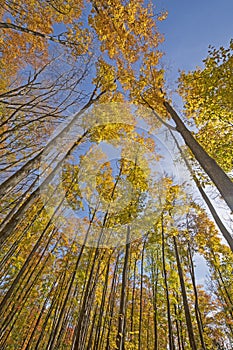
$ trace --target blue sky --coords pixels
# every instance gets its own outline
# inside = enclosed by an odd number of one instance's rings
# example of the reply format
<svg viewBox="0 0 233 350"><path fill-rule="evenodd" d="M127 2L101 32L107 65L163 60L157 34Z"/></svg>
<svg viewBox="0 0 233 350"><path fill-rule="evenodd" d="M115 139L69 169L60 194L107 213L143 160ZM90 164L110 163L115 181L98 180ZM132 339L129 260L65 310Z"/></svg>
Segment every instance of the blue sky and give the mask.
<svg viewBox="0 0 233 350"><path fill-rule="evenodd" d="M223 46L228 46L231 38L233 38L233 21L232 17L233 11L233 0L197 0L193 1L175 0L154 0L155 12L159 12L163 9L168 11L168 15L167 19L159 24L159 31L165 35L165 41L161 49L166 53L162 61L166 64L167 72L167 78L170 88L174 88L174 83L178 76L178 69L187 71L195 69L196 66L202 66L202 60L207 56L209 44L216 47Z"/></svg>

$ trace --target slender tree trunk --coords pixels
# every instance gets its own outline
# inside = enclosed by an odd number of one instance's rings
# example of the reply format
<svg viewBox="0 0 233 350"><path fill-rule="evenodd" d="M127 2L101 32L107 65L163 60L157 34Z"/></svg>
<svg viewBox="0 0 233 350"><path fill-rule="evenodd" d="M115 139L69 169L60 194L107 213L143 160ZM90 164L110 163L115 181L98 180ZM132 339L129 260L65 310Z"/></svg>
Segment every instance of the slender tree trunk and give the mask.
<svg viewBox="0 0 233 350"><path fill-rule="evenodd" d="M222 169L216 162L213 158L211 158L208 154L196 140L175 111L168 102L163 102L166 109L171 116L176 125L176 129L182 136L186 144L190 149L201 166L205 171L216 186L220 193L232 212L233 212L233 183L230 179Z"/></svg>
<svg viewBox="0 0 233 350"><path fill-rule="evenodd" d="M125 252L124 267L123 265L122 282L121 291L120 304L119 315L118 324L118 328L116 340L116 344L117 350L124 350L124 338L126 322L126 301L127 283L128 277L129 261L130 247L130 243L127 243L128 242L130 241L130 229L128 225L127 231L126 247Z"/></svg>
<svg viewBox="0 0 233 350"><path fill-rule="evenodd" d="M104 309L106 297L108 284L109 276L110 263L110 259L109 258L107 265L105 277L104 287L103 289L101 303L98 315L98 321L96 329L96 334L94 344L94 348L97 350L99 349L100 337L102 325L103 320L104 316Z"/></svg>
<svg viewBox="0 0 233 350"><path fill-rule="evenodd" d="M180 331L178 319L177 307L175 303L174 304L174 310L176 318L175 321L177 333L177 337L178 349L181 350L182 350L181 347Z"/></svg>
<svg viewBox="0 0 233 350"><path fill-rule="evenodd" d="M210 200L208 196L207 196L194 172L191 167L182 150L177 140L171 131L170 132L179 151L184 162L192 176L195 183L202 197L209 209L214 220L222 234L228 243L233 253L233 239L231 234L227 229L220 218Z"/></svg>
<svg viewBox="0 0 233 350"><path fill-rule="evenodd" d="M92 347L93 343L94 327L95 329L96 318L98 313L97 309L98 311L98 303L95 308L94 315L92 322L91 330L90 331L89 338L87 346L88 347L86 348L91 350L92 348L97 350L98 348L94 346L95 347ZM98 331L98 326L97 329Z"/></svg>
<svg viewBox="0 0 233 350"><path fill-rule="evenodd" d="M147 330L146 334L147 332L146 337L146 349L150 349L150 333L151 335L150 328L150 310L148 310L147 321Z"/></svg>
<svg viewBox="0 0 233 350"><path fill-rule="evenodd" d="M139 326L138 343L138 350L141 350L142 346L141 345L142 325L142 321L143 315L142 317L143 309L143 304L142 306L143 300L143 283L144 265L144 255L145 245L145 241L144 241L142 250L141 261L141 271L140 288L140 305L139 322Z"/></svg>
<svg viewBox="0 0 233 350"><path fill-rule="evenodd" d="M203 330L203 326L202 319L199 307L198 296L198 294L196 284L195 273L192 255L190 244L188 242L188 255L190 263L190 273L193 287L195 300L195 313L199 332L200 340L203 350L207 350L204 339Z"/></svg>
<svg viewBox="0 0 233 350"><path fill-rule="evenodd" d="M109 310L108 315L109 313L109 318L108 329L106 339L106 345L105 350L110 350L110 337L112 322L113 318L114 304L116 293L117 279L118 265L119 259L119 255L118 253L117 259L115 263L114 271L112 281L111 288L108 305L109 305Z"/></svg>
<svg viewBox="0 0 233 350"><path fill-rule="evenodd" d="M158 347L158 312L157 307L158 309L157 302L158 282L158 275L159 271L157 266L155 270L155 264L156 264L152 256L152 286L153 304L153 309L154 327L154 350L159 350ZM157 258L158 260L158 256L157 254Z"/></svg>
<svg viewBox="0 0 233 350"><path fill-rule="evenodd" d="M193 329L191 317L189 307L188 302L185 285L183 274L183 272L180 260L177 244L175 235L174 237L173 235L173 239L175 250L176 259L177 263L178 271L180 282L182 294L183 301L185 313L186 322L188 331L190 346L192 350L197 350L194 334Z"/></svg>
<svg viewBox="0 0 233 350"><path fill-rule="evenodd" d="M183 332L184 332L182 319L181 317L182 313L182 309L180 305L179 307L179 303L177 307L177 312L179 316L179 320L180 336L182 350L185 350L184 339ZM178 300L178 296L177 294L177 298Z"/></svg>
<svg viewBox="0 0 233 350"><path fill-rule="evenodd" d="M172 324L171 312L170 301L168 285L167 276L166 264L165 253L165 241L163 221L163 216L161 221L162 227L162 252L163 270L164 280L166 297L167 309L167 314L168 328L169 346L169 350L175 350L174 340Z"/></svg>
<svg viewBox="0 0 233 350"><path fill-rule="evenodd" d="M133 342L134 323L134 311L135 297L136 279L136 275L137 259L135 258L133 274L133 287L132 292L131 307L130 324L130 342Z"/></svg>

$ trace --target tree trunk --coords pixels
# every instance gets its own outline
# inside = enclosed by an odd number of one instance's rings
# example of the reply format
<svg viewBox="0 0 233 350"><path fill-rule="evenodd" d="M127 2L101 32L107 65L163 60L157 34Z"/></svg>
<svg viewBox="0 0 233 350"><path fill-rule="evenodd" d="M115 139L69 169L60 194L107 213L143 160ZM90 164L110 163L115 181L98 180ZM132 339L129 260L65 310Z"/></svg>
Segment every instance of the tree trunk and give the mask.
<svg viewBox="0 0 233 350"><path fill-rule="evenodd" d="M136 275L137 259L135 258L133 274L133 285L132 292L131 307L130 324L130 342L134 343L133 342L134 322L134 312L135 298L136 280Z"/></svg>
<svg viewBox="0 0 233 350"><path fill-rule="evenodd" d="M151 261L152 267L152 286L153 304L153 310L154 328L154 350L158 350L158 308L157 304L158 280L158 273L159 275L158 267L154 268L156 263L153 257L152 258L152 263ZM158 260L158 253L157 255L157 262Z"/></svg>
<svg viewBox="0 0 233 350"><path fill-rule="evenodd" d="M166 262L165 255L165 238L164 234L163 217L162 218L162 252L163 270L164 280L166 297L167 309L167 314L168 328L169 346L169 350L175 350L174 340L172 324L171 313L170 301L169 294L167 278Z"/></svg>
<svg viewBox="0 0 233 350"><path fill-rule="evenodd" d="M168 102L163 102L166 109L171 116L176 125L176 129L182 136L186 144L190 149L201 166L205 171L216 186L220 193L232 212L233 212L233 183L230 179L222 169L216 162L213 158L211 158L208 154L196 140L175 111Z"/></svg>
<svg viewBox="0 0 233 350"><path fill-rule="evenodd" d="M193 287L195 300L195 313L198 326L199 334L201 343L203 350L206 350L206 347L203 334L203 326L202 319L199 307L198 296L196 284L195 274L193 261L191 249L190 244L188 244L188 255L190 263L190 273Z"/></svg>
<svg viewBox="0 0 233 350"><path fill-rule="evenodd" d="M98 322L97 322L95 338L94 343L94 347L96 350L100 348L99 346L100 342L100 338L102 326L104 315L104 308L106 300L106 297L108 285L109 276L110 264L110 258L109 258L106 269L105 280L103 289L102 294L101 303L98 314Z"/></svg>
<svg viewBox="0 0 233 350"><path fill-rule="evenodd" d="M233 239L230 233L227 229L218 215L215 209L210 200L203 189L199 181L191 167L186 158L184 154L175 137L172 132L170 132L179 151L181 155L181 156L185 163L192 176L195 183L202 197L209 209L213 218L222 234L228 243L233 253Z"/></svg>
<svg viewBox="0 0 233 350"><path fill-rule="evenodd" d="M117 258L115 263L114 270L112 280L111 289L108 302L109 310L107 313L109 314L108 331L107 330L106 341L106 345L105 350L110 350L110 336L112 324L113 319L114 305L116 294L117 281L118 269L119 255L118 253Z"/></svg>
<svg viewBox="0 0 233 350"><path fill-rule="evenodd" d="M177 340L178 346L178 350L182 350L181 345L180 333L180 329L178 319L177 307L175 303L174 304L174 310L176 318L175 321L177 333Z"/></svg>
<svg viewBox="0 0 233 350"><path fill-rule="evenodd" d="M142 325L142 321L143 315L142 316L143 310L142 306L143 300L143 282L144 264L144 257L145 245L145 241L144 241L142 250L141 263L141 272L140 289L140 307L139 322L139 326L138 343L138 350L141 350L142 346L141 345Z"/></svg>
<svg viewBox="0 0 233 350"><path fill-rule="evenodd" d="M126 308L126 301L127 281L128 277L129 261L130 247L130 243L126 243L125 255L123 271L122 276L122 285L121 290L120 307L119 311L118 328L116 340L116 346L117 350L123 350L124 348L124 338L125 328ZM130 229L128 225L127 232L127 237L126 242L130 242Z"/></svg>
<svg viewBox="0 0 233 350"><path fill-rule="evenodd" d="M185 314L186 322L188 331L190 346L192 350L197 350L192 324L190 312L188 302L185 285L182 268L179 256L179 254L176 239L175 235L174 237L173 235L173 239L175 250L176 259L177 263L178 271L180 282L182 294L183 301Z"/></svg>

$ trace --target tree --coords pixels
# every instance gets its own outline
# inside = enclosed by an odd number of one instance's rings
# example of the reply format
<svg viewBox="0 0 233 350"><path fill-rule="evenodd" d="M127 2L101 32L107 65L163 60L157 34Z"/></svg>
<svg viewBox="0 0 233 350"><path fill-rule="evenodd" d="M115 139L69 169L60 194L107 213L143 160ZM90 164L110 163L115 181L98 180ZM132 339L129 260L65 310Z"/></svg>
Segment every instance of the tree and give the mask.
<svg viewBox="0 0 233 350"><path fill-rule="evenodd" d="M171 106L166 101L164 104L169 114L170 114L176 125L176 129L182 136L185 142L191 151L194 155L196 159L205 171L216 186L227 204L231 211L233 210L233 183L221 167L217 164L215 160L208 155L204 150L200 144L196 141L191 132L187 129L185 125Z"/></svg>
<svg viewBox="0 0 233 350"><path fill-rule="evenodd" d="M222 47L218 49L210 47L208 57L203 61L204 68L199 68L192 72L186 74L183 72L180 77L179 91L184 100L185 108L185 113L188 118L192 118L198 130L195 134L196 138L213 159L214 158L224 171L229 172L232 170L232 128L233 124L232 107L232 69L233 55L232 57L233 42L231 41L228 48Z"/></svg>
<svg viewBox="0 0 233 350"><path fill-rule="evenodd" d="M212 217L217 225L223 236L225 238L229 245L232 251L233 251L233 239L230 232L228 230L219 216L212 203L205 191L201 182L195 172L195 171L189 162L189 161L186 156L185 153L179 144L172 131L170 131L170 133L175 143L175 144L179 151L180 155L191 175L203 199L211 213Z"/></svg>

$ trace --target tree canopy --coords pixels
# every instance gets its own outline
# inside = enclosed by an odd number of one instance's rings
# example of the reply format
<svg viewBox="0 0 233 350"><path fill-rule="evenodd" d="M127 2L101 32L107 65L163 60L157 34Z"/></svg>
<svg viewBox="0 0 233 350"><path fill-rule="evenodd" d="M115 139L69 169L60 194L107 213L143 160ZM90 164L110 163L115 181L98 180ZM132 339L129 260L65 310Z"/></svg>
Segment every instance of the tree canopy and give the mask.
<svg viewBox="0 0 233 350"><path fill-rule="evenodd" d="M226 210L233 210L232 157L232 41L228 48L211 48L202 68L180 75L178 90L184 101L184 114L181 118L174 109L167 93L160 45L164 39L158 30L158 22L166 19L167 12L157 13L152 3L143 0L49 1L42 0L4 1L0 2L1 55L0 78L0 260L0 349L120 350L133 349L163 350L232 349L233 331L233 290L232 286L233 258L233 239L230 231L231 223L222 221L220 212L206 191L206 186L215 189L221 204ZM201 258L208 268L208 282L201 283L196 264ZM189 173L184 181L181 172L185 168ZM193 183L192 193L186 189L189 182ZM196 124L192 129L188 126L190 120ZM202 205L197 195L198 189L203 201Z"/></svg>

